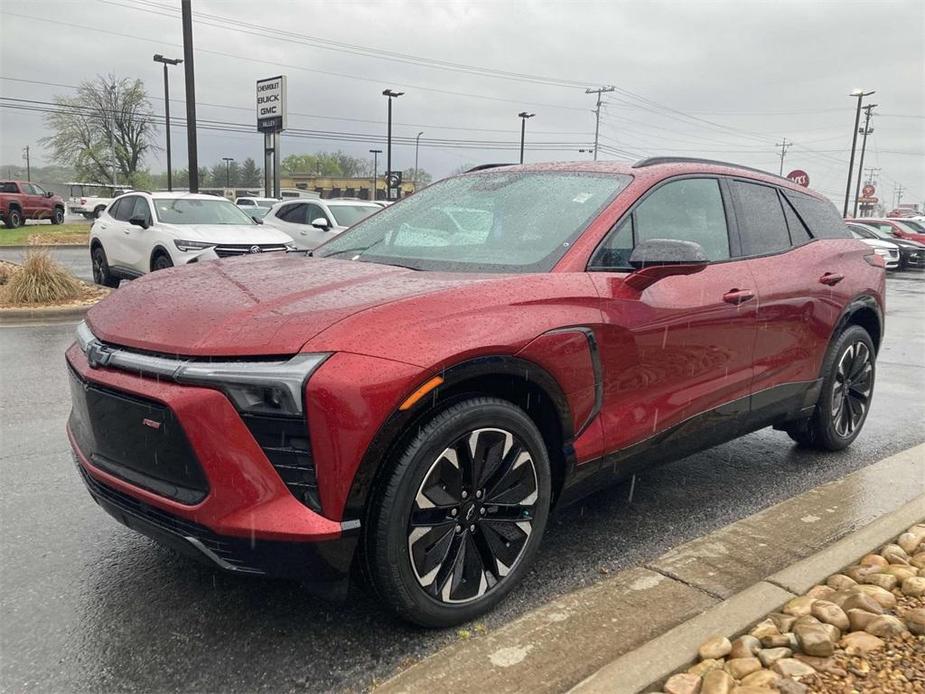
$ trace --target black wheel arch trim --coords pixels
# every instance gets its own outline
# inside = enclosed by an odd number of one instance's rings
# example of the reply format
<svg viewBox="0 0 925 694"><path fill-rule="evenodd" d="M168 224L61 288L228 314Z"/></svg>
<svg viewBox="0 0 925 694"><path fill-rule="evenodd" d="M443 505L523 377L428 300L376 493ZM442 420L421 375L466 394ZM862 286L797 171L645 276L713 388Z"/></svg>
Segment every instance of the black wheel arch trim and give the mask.
<svg viewBox="0 0 925 694"><path fill-rule="evenodd" d="M878 336L870 335L878 354L884 336L885 326L885 319L883 309L875 297L870 294L861 294L852 299L843 310L830 335L830 343L839 336L852 321L856 313L861 310L871 310L877 318L879 331Z"/></svg>
<svg viewBox="0 0 925 694"><path fill-rule="evenodd" d="M531 382L542 391L554 405L556 417L560 425L564 460L566 469L574 464L574 451L572 445L575 435L568 401L558 383L550 373L534 362L511 355L488 355L471 359L446 368L435 374L430 372L421 382L438 375L444 379L436 390L448 390L469 381L488 376L514 376ZM342 519L348 522L352 519L365 518L368 498L379 478L384 463L395 449L404 439L403 433L413 430L417 421L422 421L433 413L429 398L424 398L421 402L405 411L396 409L380 427L366 451L353 479L342 513ZM446 406L471 395L463 392L440 401L442 406ZM414 388L419 387L421 383L415 383Z"/></svg>
<svg viewBox="0 0 925 694"><path fill-rule="evenodd" d="M154 260L158 255L163 254L165 255L173 262L172 258L168 250L161 244L156 244L152 249L151 253L149 257L149 267L152 272L153 270Z"/></svg>

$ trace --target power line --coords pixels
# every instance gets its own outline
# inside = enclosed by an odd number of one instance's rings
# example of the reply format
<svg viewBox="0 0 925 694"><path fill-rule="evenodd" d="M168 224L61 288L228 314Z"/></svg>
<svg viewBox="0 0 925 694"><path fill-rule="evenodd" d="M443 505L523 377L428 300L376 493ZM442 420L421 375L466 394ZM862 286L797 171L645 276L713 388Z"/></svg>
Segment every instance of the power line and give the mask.
<svg viewBox="0 0 925 694"><path fill-rule="evenodd" d="M775 143L775 147L780 149L780 160L779 175L783 177L783 164L787 149L794 143L788 141L785 137L784 137L780 143Z"/></svg>

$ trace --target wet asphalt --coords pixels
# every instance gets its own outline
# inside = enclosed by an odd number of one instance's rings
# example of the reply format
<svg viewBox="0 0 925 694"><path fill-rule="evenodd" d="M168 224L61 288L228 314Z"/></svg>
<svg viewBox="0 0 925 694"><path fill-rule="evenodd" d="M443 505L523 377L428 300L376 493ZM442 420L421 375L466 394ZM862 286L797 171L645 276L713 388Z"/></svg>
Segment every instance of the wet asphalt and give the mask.
<svg viewBox="0 0 925 694"><path fill-rule="evenodd" d="M73 692L96 691L338 691L363 689L458 637L457 630L423 631L396 621L361 591L354 591L345 604L328 604L291 583L227 576L192 562L117 524L94 504L78 479L63 429L69 407L63 352L72 339L74 322L42 326L0 327L0 689L7 691ZM889 277L887 334L879 359L875 398L864 431L849 450L835 454L811 454L795 448L783 433L765 430L638 476L632 501L628 500L629 484L618 485L559 512L552 521L539 556L523 585L482 623L490 630L555 597L605 578L607 573L643 563L686 541L925 441L925 273L912 271Z"/></svg>

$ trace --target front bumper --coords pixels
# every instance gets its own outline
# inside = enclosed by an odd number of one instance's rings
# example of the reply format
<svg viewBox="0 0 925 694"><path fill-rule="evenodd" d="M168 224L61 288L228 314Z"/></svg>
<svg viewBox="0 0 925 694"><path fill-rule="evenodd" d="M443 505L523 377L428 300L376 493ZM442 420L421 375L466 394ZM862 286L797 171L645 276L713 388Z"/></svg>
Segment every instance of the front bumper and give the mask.
<svg viewBox="0 0 925 694"><path fill-rule="evenodd" d="M343 594L359 535L359 523L332 521L309 508L295 498L224 394L208 388L181 385L105 368L91 368L83 352L74 345L67 351L67 361L76 378L88 384L157 403L168 408L181 428L207 481L207 491L202 498L167 497L143 478L124 474L105 457L81 449L70 423L68 433L82 479L96 502L121 523L185 553L234 573L301 579L325 594ZM150 421L120 422L120 426L150 426ZM107 422L95 422L94 426L105 434Z"/></svg>
<svg viewBox="0 0 925 694"><path fill-rule="evenodd" d="M918 249L903 247L901 251L902 264L920 267L925 266L925 248Z"/></svg>

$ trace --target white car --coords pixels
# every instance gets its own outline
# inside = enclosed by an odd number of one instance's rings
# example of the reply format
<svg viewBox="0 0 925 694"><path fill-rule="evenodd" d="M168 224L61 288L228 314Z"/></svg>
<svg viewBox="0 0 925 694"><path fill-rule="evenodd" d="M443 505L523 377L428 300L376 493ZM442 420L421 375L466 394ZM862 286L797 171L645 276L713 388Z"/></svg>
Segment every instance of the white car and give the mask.
<svg viewBox="0 0 925 694"><path fill-rule="evenodd" d="M65 185L70 185L70 193L67 204L68 210L71 214L79 214L88 219L95 219L110 205L117 196L130 192L130 188L118 186L109 186L98 184L72 182Z"/></svg>
<svg viewBox="0 0 925 694"><path fill-rule="evenodd" d="M849 232L853 237L865 243L874 249L874 253L883 257L886 269L895 269L899 267L900 263L900 249L898 245L889 241L871 238L854 229L852 224L848 225Z"/></svg>
<svg viewBox="0 0 925 694"><path fill-rule="evenodd" d="M310 200L294 199L275 204L263 218L264 224L278 229L286 233L297 248L307 250L312 250L358 222L383 208L375 203L359 200L323 199Z"/></svg>
<svg viewBox="0 0 925 694"><path fill-rule="evenodd" d="M182 193L146 193L134 192L119 197L100 215L91 227L89 246L95 283L116 288L122 279L132 279L148 272L191 263L245 254L288 250L292 247L289 237L278 230L258 224L229 200L211 195Z"/></svg>
<svg viewBox="0 0 925 694"><path fill-rule="evenodd" d="M275 198L247 197L239 197L235 200L235 204L240 207L251 207L255 206L259 207L270 208L280 201Z"/></svg>

